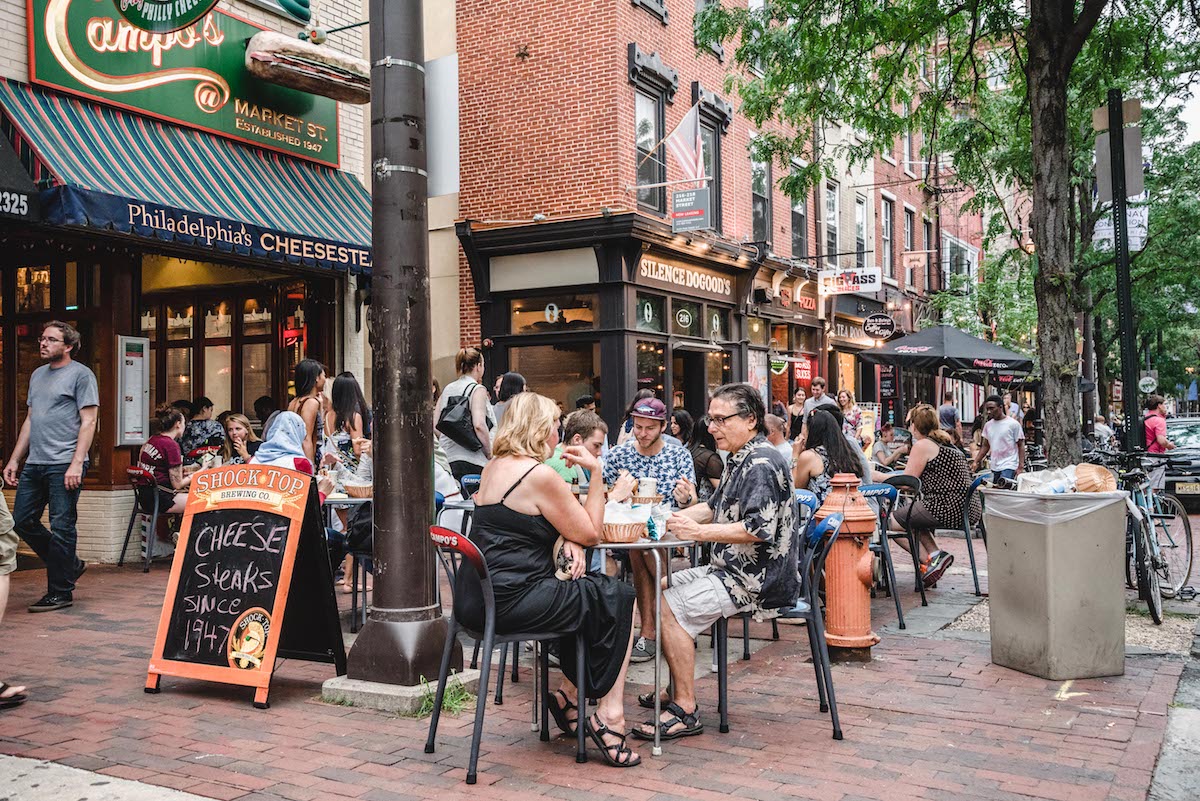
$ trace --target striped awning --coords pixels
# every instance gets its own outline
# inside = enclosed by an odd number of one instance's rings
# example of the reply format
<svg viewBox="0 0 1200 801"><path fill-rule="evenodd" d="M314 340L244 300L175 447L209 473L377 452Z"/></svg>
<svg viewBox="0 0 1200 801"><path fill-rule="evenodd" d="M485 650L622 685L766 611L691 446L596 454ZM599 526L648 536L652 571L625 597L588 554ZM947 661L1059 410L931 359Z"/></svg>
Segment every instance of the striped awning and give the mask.
<svg viewBox="0 0 1200 801"><path fill-rule="evenodd" d="M291 264L361 272L370 271L370 197L354 175L278 154L10 80L0 78L0 109L3 113L3 128L32 175L42 186L43 219L51 224L91 227Z"/></svg>

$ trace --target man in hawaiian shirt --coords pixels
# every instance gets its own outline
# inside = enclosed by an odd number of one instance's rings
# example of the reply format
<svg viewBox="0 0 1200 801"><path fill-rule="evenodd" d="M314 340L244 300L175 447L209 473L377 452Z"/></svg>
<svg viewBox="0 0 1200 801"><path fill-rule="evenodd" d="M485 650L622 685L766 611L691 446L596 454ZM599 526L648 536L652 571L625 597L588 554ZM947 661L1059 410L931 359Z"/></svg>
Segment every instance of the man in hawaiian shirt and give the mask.
<svg viewBox="0 0 1200 801"><path fill-rule="evenodd" d="M694 691L695 637L719 620L744 612L772 612L794 605L799 593L798 564L799 543L794 523L794 501L790 469L782 454L765 437L765 409L759 393L748 384L730 384L715 390L708 407L709 427L719 448L730 453L720 485L708 503L694 505L671 516L667 530L682 539L713 543L710 565L677 572L662 597L661 644L670 668L673 693L658 723L663 738L673 739L703 732ZM655 721L632 729L634 736L653 740ZM653 697L638 699L653 704Z"/></svg>
<svg viewBox="0 0 1200 801"><path fill-rule="evenodd" d="M639 401L630 413L633 420L632 438L610 450L604 461L603 477L606 484L613 486L624 472L640 482L644 479L654 479L656 492L678 508L697 501L694 462L689 451L680 445L666 442L664 438L667 417L665 405L657 397ZM629 551L628 555L637 595L641 629L631 652L631 662L646 662L656 657L656 634L654 614L654 567L647 552Z"/></svg>

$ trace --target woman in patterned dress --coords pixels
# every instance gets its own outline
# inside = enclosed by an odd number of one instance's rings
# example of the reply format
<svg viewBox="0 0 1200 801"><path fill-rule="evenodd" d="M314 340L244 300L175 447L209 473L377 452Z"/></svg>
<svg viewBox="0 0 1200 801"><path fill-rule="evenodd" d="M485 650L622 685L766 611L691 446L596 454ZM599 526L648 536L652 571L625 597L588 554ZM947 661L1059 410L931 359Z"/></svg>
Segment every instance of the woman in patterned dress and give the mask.
<svg viewBox="0 0 1200 801"><path fill-rule="evenodd" d="M863 459L854 449L844 434L838 417L824 407L819 407L810 412L808 424L808 437L805 443L805 449L798 455L793 471L793 480L795 488L809 490L817 496L818 504L823 503L831 488L831 478L836 473L852 473L861 479L864 475Z"/></svg>
<svg viewBox="0 0 1200 801"><path fill-rule="evenodd" d="M921 479L921 498L913 503L900 508L893 514L890 528L904 531L909 521L917 533L924 584L927 588L936 582L955 560L952 555L939 549L933 535L934 529L961 529L967 496L972 482L972 475L961 450L955 447L949 434L940 428L937 412L931 405L920 404L911 412L911 429L914 440L904 473ZM977 522L981 513L980 500L975 496L971 503L970 522ZM897 540L907 551L908 542Z"/></svg>

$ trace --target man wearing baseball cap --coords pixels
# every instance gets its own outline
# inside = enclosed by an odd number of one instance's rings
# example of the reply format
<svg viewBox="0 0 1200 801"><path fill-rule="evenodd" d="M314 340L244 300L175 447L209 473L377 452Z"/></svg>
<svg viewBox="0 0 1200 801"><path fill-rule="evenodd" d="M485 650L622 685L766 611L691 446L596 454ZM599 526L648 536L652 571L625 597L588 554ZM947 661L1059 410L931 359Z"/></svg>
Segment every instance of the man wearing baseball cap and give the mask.
<svg viewBox="0 0 1200 801"><path fill-rule="evenodd" d="M683 446L663 441L667 415L665 404L657 398L647 398L638 402L630 413L633 421L632 438L610 450L604 464L603 478L606 484L613 485L624 471L640 482L649 479L654 481L654 493L660 494L677 508L682 508L697 502L694 463L690 453ZM629 556L637 595L641 630L631 652L631 662L643 662L654 658L656 653L654 611L654 571L646 552L630 551Z"/></svg>

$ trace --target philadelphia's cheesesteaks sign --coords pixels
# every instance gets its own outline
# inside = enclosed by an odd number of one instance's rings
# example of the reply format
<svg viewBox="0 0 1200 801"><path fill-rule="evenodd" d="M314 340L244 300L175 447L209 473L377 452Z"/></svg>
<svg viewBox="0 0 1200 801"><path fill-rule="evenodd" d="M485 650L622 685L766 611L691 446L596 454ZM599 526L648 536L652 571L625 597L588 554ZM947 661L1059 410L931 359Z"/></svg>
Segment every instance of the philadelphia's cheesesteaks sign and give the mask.
<svg viewBox="0 0 1200 801"><path fill-rule="evenodd" d="M28 0L31 81L101 102L334 167L339 165L337 101L256 80L244 68L246 41L262 29L220 10L196 16L209 0L176 0L169 2L146 0ZM124 2L124 15L143 14L149 27L160 17L163 31L182 19L183 27L166 33L143 30L123 18L117 7Z"/></svg>

